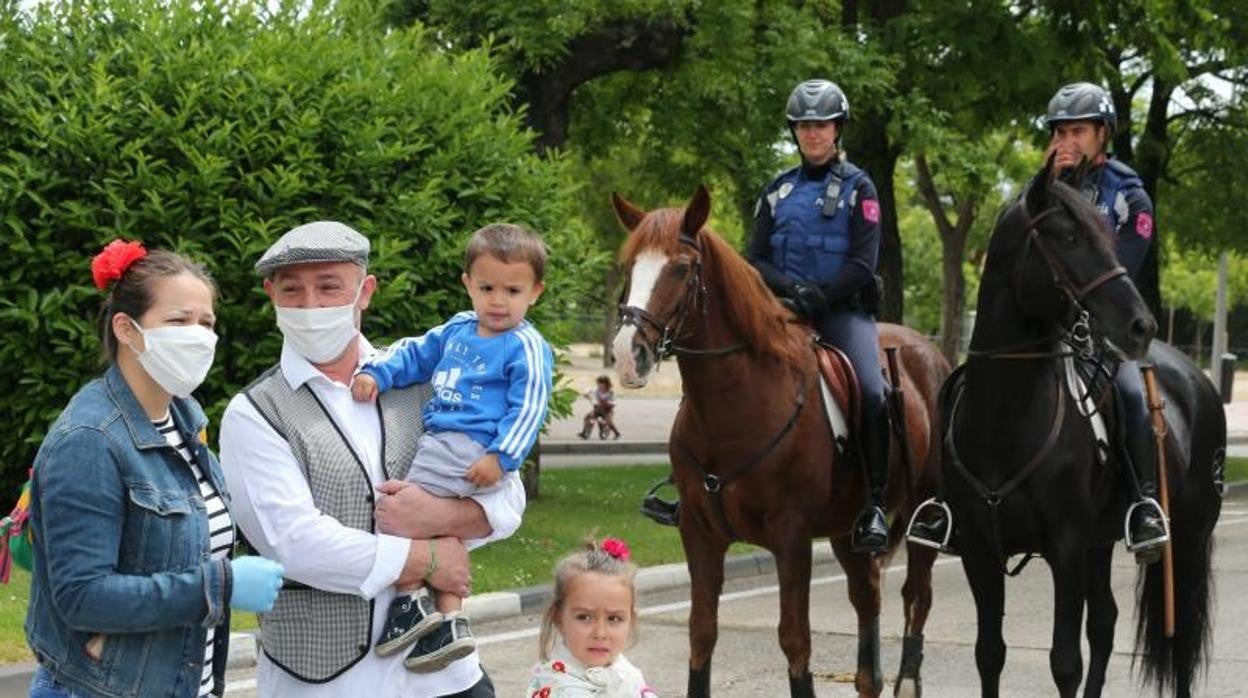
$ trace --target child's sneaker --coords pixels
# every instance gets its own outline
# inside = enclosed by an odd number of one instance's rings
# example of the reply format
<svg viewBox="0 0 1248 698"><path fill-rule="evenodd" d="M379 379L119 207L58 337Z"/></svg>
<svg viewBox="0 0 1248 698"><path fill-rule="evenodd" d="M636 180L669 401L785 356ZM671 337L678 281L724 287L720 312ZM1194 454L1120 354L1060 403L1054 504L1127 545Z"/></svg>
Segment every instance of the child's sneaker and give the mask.
<svg viewBox="0 0 1248 698"><path fill-rule="evenodd" d="M423 587L415 591L408 593L400 592L390 604L384 628L374 651L382 657L395 653L435 630L443 620L443 616L438 610L427 588Z"/></svg>
<svg viewBox="0 0 1248 698"><path fill-rule="evenodd" d="M468 619L457 612L447 614L437 629L421 638L404 661L404 667L415 672L432 672L440 670L454 661L466 657L475 651L476 645L468 624Z"/></svg>

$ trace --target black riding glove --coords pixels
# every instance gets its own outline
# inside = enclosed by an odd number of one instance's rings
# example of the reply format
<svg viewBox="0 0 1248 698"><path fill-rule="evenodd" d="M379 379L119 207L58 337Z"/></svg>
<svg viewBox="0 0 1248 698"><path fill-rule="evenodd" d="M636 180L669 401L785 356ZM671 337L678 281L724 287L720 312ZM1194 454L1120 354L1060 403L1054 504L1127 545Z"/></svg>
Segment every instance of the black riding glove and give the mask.
<svg viewBox="0 0 1248 698"><path fill-rule="evenodd" d="M790 286L788 295L793 301L794 311L800 316L813 320L824 314L827 310L827 301L821 290L816 286L803 282L795 282Z"/></svg>

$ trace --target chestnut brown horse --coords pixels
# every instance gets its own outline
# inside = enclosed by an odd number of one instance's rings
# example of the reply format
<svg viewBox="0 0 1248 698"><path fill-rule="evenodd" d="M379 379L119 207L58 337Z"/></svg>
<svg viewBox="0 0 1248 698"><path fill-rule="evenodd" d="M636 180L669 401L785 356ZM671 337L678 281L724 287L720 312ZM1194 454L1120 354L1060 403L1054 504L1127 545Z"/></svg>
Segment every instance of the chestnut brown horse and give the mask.
<svg viewBox="0 0 1248 698"><path fill-rule="evenodd" d="M679 529L691 578L689 696L708 696L725 551L734 540L766 547L775 557L780 588L779 641L786 658L792 696L811 696L809 604L813 537L828 537L846 576L849 596L858 616L859 647L855 685L861 696L879 696L883 686L879 655L881 559L851 552L848 532L864 498L863 468L843 455L823 409L810 328L794 323L747 261L705 225L710 209L710 194L701 186L686 208L643 211L616 195L614 203L618 219L631 232L620 256L629 286L614 347L618 376L625 387L643 386L649 372L666 355L676 355L685 393L668 444L681 503ZM909 458L894 447L886 502L899 523L936 487L940 452L935 406L939 387L951 370L941 354L920 335L901 326L880 326L880 345L897 348ZM923 628L931 605L932 549L910 547L903 591L905 618L903 654L897 686L898 695L919 695ZM901 538L901 525L894 525L890 551Z"/></svg>

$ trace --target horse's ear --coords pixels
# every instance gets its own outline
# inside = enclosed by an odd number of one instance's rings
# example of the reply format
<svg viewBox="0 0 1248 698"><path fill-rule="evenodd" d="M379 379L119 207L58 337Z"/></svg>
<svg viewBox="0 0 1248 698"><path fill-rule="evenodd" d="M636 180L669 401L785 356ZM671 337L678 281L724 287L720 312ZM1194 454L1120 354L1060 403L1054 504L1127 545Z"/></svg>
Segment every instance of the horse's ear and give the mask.
<svg viewBox="0 0 1248 698"><path fill-rule="evenodd" d="M1035 212L1043 210L1047 207L1049 194L1048 190L1054 176L1054 169L1055 153L1048 158L1043 169L1032 181L1027 191L1025 204L1028 211Z"/></svg>
<svg viewBox="0 0 1248 698"><path fill-rule="evenodd" d="M635 229L646 216L646 212L625 199L617 192L612 192L612 199L613 205L617 218L624 228L631 232Z"/></svg>
<svg viewBox="0 0 1248 698"><path fill-rule="evenodd" d="M696 238L698 233L705 224L709 217L711 204L709 192L704 184L700 184L692 199L686 208L682 228L683 235L690 238Z"/></svg>

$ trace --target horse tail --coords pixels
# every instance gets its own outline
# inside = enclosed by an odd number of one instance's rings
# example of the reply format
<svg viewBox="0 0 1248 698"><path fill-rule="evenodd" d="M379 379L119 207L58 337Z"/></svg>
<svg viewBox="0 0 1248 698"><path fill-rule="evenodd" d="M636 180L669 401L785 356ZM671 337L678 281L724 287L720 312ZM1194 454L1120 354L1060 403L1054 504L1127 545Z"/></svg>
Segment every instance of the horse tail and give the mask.
<svg viewBox="0 0 1248 698"><path fill-rule="evenodd" d="M1211 565L1214 543L1211 526L1204 525L1205 512L1193 511L1196 507L1188 506L1187 517L1173 515L1171 523L1174 578L1175 634L1173 638L1164 637L1164 611L1163 564L1149 564L1137 578L1136 593L1137 612L1136 653L1133 663L1140 661L1142 665L1141 679L1146 687L1152 683L1158 694L1189 695L1190 685L1196 673L1206 671L1209 662L1208 650L1211 639L1210 605L1213 592Z"/></svg>
<svg viewBox="0 0 1248 698"><path fill-rule="evenodd" d="M1212 383L1188 358L1166 343L1154 341L1148 356L1154 364L1167 401L1166 413L1170 428L1166 447L1167 463L1175 465L1171 473L1171 532L1174 578L1175 638L1164 637L1163 565L1149 565L1137 579L1137 611L1136 660L1141 662L1143 683L1154 685L1158 694L1172 692L1178 696L1190 696L1192 681L1207 670L1210 655L1213 585L1211 562L1214 545L1213 535L1221 510L1226 437L1226 423L1221 401ZM1191 448L1185 459L1180 442Z"/></svg>

